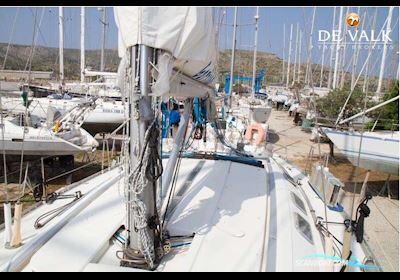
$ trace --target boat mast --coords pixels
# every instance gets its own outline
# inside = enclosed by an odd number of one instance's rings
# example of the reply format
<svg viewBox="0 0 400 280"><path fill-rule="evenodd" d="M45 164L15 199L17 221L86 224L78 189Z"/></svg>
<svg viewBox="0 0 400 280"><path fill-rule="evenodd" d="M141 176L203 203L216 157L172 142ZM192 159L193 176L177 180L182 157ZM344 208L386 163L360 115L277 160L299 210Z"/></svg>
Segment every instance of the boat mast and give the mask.
<svg viewBox="0 0 400 280"><path fill-rule="evenodd" d="M153 182L144 178L140 179L136 179L136 175L141 172L140 167L140 163L143 159L144 153L142 150L146 148L145 135L151 121L151 117L154 117L151 106L151 97L149 97L149 65L153 53L150 47L143 45L137 45L130 48L130 63L132 71L131 84L129 91L129 103L131 116L136 115L139 117L131 117L129 126L130 132L130 151L129 174L133 174L129 180L128 195L128 224L130 242L125 251L124 259L128 259L133 262L128 264L136 267L149 268L154 268L154 232L149 226L149 220L155 216L155 212L154 189ZM150 114L146 117L139 114L139 104L143 105ZM135 73L137 68L140 73Z"/></svg>
<svg viewBox="0 0 400 280"><path fill-rule="evenodd" d="M258 5L256 9L255 22L255 30L254 47L253 66L252 86L252 98L253 100L255 99L255 95L256 77L256 64L257 52L258 28L259 12L259 8Z"/></svg>
<svg viewBox="0 0 400 280"><path fill-rule="evenodd" d="M80 61L81 75L81 83L84 83L85 77L84 73L85 67L85 8L83 7L81 7L81 14L80 12L81 20L81 43L81 57Z"/></svg>
<svg viewBox="0 0 400 280"><path fill-rule="evenodd" d="M330 89L331 89L332 83L332 71L333 55L333 51L332 44L329 44L330 50L329 68L328 85L326 86ZM336 11L336 7L335 5L333 13L332 26L332 33L335 27Z"/></svg>
<svg viewBox="0 0 400 280"><path fill-rule="evenodd" d="M386 36L384 36L384 43L381 62L379 78L376 93L381 93L382 88L382 84L385 67L386 56L387 52L388 40L388 36L391 31L391 23L392 15L394 7L393 6L389 7L386 28Z"/></svg>
<svg viewBox="0 0 400 280"><path fill-rule="evenodd" d="M322 54L322 61L321 66L320 79L320 83L319 87L321 88L322 87L323 79L323 75L324 63L325 57L324 59L325 53L325 40L323 43L322 49L323 47Z"/></svg>
<svg viewBox="0 0 400 280"><path fill-rule="evenodd" d="M368 91L368 87L369 81L368 82L369 77L370 61L371 60L368 60L364 77L363 86L363 92L367 92ZM372 26L372 30L375 30L378 8L375 8L375 11ZM372 50L372 40L370 40L368 52L368 57L370 57Z"/></svg>
<svg viewBox="0 0 400 280"><path fill-rule="evenodd" d="M286 83L286 87L288 87L289 86L290 72L291 53L292 49L291 50L292 42L293 25L292 23L290 26L290 31L289 48L289 52L288 61L287 72Z"/></svg>
<svg viewBox="0 0 400 280"><path fill-rule="evenodd" d="M298 63L297 67L298 65L297 76L297 80L298 84L300 82L300 78L301 64L300 65L301 61L301 55L302 39L302 34L303 34L301 30L300 29L299 40L299 46Z"/></svg>
<svg viewBox="0 0 400 280"><path fill-rule="evenodd" d="M60 83L62 87L64 83L64 59L63 55L64 43L64 23L63 8L61 5L59 8L59 56L60 64L59 62L60 74Z"/></svg>
<svg viewBox="0 0 400 280"><path fill-rule="evenodd" d="M347 23L346 23L343 28L344 30L344 41L341 47L342 51L340 52L342 53L341 58L340 73L341 71L340 85L340 89L343 89L345 80L345 71L344 67L346 54L347 42L347 33L348 27ZM349 7L347 7L345 15L348 15L349 13ZM358 8L357 14L359 14L359 9L361 8Z"/></svg>
<svg viewBox="0 0 400 280"><path fill-rule="evenodd" d="M312 78L311 79L312 71L311 63L312 55L312 47L313 49L312 42L312 37L314 26L315 19L316 7L314 7L313 12L311 28L310 33L308 48L308 58L306 74L306 84L309 85Z"/></svg>
<svg viewBox="0 0 400 280"><path fill-rule="evenodd" d="M339 21L338 26L339 34L339 38L337 38L336 51L335 58L335 62L333 78L333 89L337 89L338 71L339 54L340 48L340 40L342 36L341 32L342 28L343 9L343 6L341 6L340 9Z"/></svg>
<svg viewBox="0 0 400 280"><path fill-rule="evenodd" d="M284 24L283 27L283 51L282 68L282 84L284 83L285 71L285 57L286 39L285 41L286 33L286 24Z"/></svg>
<svg viewBox="0 0 400 280"><path fill-rule="evenodd" d="M352 71L351 84L351 88L355 88L356 70L358 62L358 59L360 51L360 46L359 48L360 43L359 40L356 41L355 51L353 55L353 64ZM363 20L361 27L361 31L365 30L364 29L365 20ZM365 10L362 18L366 19L366 10ZM359 39L361 35L361 32L360 35L358 36L358 40Z"/></svg>
<svg viewBox="0 0 400 280"><path fill-rule="evenodd" d="M299 23L297 23L296 26L296 35L295 52L294 64L293 73L293 79L292 83L294 84L294 83L296 79L296 68L297 64L296 66L297 61L298 51L299 28Z"/></svg>
<svg viewBox="0 0 400 280"><path fill-rule="evenodd" d="M234 67L235 59L236 39L237 19L237 13L238 9L239 8L235 7L234 12L234 16L233 33L232 44L231 57L230 76L229 92L228 97L229 99L228 104L228 108L231 108L232 104L233 81L234 77Z"/></svg>
<svg viewBox="0 0 400 280"><path fill-rule="evenodd" d="M106 24L107 26L106 19L106 7L102 7L104 8L101 8L102 14L102 21L101 19L102 27L102 31L101 48L101 56L100 71L103 72L104 70L104 56L106 37Z"/></svg>

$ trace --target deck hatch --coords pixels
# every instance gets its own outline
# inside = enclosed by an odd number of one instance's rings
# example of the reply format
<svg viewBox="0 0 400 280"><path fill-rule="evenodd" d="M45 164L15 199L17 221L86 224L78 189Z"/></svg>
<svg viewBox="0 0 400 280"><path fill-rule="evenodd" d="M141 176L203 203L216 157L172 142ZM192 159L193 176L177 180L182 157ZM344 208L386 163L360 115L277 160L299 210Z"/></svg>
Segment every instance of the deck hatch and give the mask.
<svg viewBox="0 0 400 280"><path fill-rule="evenodd" d="M301 210L306 216L307 214L306 209L304 203L297 195L292 192L291 195L294 203L300 211Z"/></svg>
<svg viewBox="0 0 400 280"><path fill-rule="evenodd" d="M310 224L298 213L295 213L295 224L297 229L305 239L311 243L312 244L314 244L313 241L312 235L311 228Z"/></svg>

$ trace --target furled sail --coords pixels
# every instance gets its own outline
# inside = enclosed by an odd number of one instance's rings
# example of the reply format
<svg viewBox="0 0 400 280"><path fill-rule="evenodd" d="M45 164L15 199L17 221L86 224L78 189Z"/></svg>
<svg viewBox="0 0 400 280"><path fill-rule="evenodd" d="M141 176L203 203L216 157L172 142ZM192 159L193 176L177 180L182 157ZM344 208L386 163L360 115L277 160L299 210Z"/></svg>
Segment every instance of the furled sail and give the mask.
<svg viewBox="0 0 400 280"><path fill-rule="evenodd" d="M153 93L157 95L173 95L177 96L190 95L198 96L199 88L195 84L183 83L178 79L171 83L171 77L174 71L180 72L202 84L213 85L216 77L216 66L217 54L216 35L212 15L212 8L200 7L114 7L116 24L118 28L118 49L120 58L124 56L128 47L141 44L164 51L158 58L158 82L153 88Z"/></svg>

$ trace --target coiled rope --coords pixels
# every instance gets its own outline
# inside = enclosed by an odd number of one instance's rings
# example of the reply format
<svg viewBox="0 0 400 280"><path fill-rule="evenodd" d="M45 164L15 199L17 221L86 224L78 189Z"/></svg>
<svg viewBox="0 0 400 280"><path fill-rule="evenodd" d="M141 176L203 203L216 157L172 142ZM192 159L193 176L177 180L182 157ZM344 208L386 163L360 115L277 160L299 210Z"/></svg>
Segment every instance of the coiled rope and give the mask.
<svg viewBox="0 0 400 280"><path fill-rule="evenodd" d="M141 200L139 196L150 182L154 183L161 176L163 171L162 162L158 149L159 139L160 134L159 129L158 119L156 116L152 123L146 131L144 139L144 146L141 152L139 159L130 179L128 183L132 186L129 189L132 193L131 209L134 217L134 227L139 235L138 243L137 245L150 267L153 268L154 266L155 255L153 243L148 233L147 228L148 224L146 215L147 211L145 203Z"/></svg>

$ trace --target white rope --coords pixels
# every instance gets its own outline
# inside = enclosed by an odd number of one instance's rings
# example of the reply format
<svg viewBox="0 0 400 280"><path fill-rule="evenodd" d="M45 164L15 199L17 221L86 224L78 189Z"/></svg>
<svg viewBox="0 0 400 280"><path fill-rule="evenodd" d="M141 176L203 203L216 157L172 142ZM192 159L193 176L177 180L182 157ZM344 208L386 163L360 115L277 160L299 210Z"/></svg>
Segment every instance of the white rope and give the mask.
<svg viewBox="0 0 400 280"><path fill-rule="evenodd" d="M152 155L152 150L149 144L150 140L157 136L153 132L157 130L158 117L156 116L152 123L146 131L144 139L144 145L137 163L129 177L128 197L131 197L128 202L130 203L134 219L134 225L136 230L138 231L139 237L136 244L143 255L146 261L152 269L154 266L155 255L154 246L152 246L152 240L149 235L147 228L148 224L146 215L147 211L146 204L140 199L140 195L149 184L149 179L147 178L146 171Z"/></svg>

